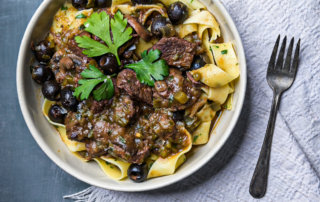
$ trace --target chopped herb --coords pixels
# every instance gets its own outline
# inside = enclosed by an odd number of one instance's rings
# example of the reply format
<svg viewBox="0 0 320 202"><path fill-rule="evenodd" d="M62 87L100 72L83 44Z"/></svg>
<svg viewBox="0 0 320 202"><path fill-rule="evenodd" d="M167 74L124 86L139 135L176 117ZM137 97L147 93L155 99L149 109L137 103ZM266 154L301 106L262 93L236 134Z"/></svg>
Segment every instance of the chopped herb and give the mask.
<svg viewBox="0 0 320 202"><path fill-rule="evenodd" d="M193 141L194 144L198 138L201 134L197 136L194 136Z"/></svg>
<svg viewBox="0 0 320 202"><path fill-rule="evenodd" d="M110 77L111 76L104 75L99 69L92 65L89 65L89 69L85 69L81 74L82 78L85 78L80 80L79 80L78 84L80 84L75 90L74 95L78 98L80 97L81 100L88 99L88 98L92 91L93 91L93 94L94 99L98 101L105 99L109 99L113 96L114 92L114 88L113 83ZM99 83L102 83L102 85L94 91L93 90Z"/></svg>
<svg viewBox="0 0 320 202"><path fill-rule="evenodd" d="M219 48L219 46L215 45L215 48Z"/></svg>
<svg viewBox="0 0 320 202"><path fill-rule="evenodd" d="M168 77L168 80L171 81L174 79L174 76L172 75Z"/></svg>
<svg viewBox="0 0 320 202"><path fill-rule="evenodd" d="M68 7L67 7L63 5L61 6L61 10L68 10Z"/></svg>
<svg viewBox="0 0 320 202"><path fill-rule="evenodd" d="M227 54L228 52L228 50L223 50L222 49L221 54Z"/></svg>
<svg viewBox="0 0 320 202"><path fill-rule="evenodd" d="M209 50L212 52L213 51L211 46L210 45Z"/></svg>
<svg viewBox="0 0 320 202"><path fill-rule="evenodd" d="M121 63L118 54L118 48L131 39L133 37L131 36L133 29L130 27L127 28L127 19L124 19L123 15L119 10L113 17L110 21L110 17L105 11L98 13L93 13L84 24L86 31L98 37L106 43L105 45L89 37L85 36L78 36L74 38L78 44L78 46L85 49L83 53L89 57L95 57L103 55L107 53L111 53L116 56L117 61L120 66ZM113 36L111 38L111 31Z"/></svg>
<svg viewBox="0 0 320 202"><path fill-rule="evenodd" d="M141 54L142 58L143 59L138 62L126 65L125 68L129 68L134 70L136 73L138 80L142 83L146 84L150 86L154 86L154 82L158 80L163 80L165 76L169 76L169 70L168 65L167 65L165 60L162 59L158 60L160 57L161 51L156 49L157 50L150 50L148 53L146 50Z"/></svg>
<svg viewBox="0 0 320 202"><path fill-rule="evenodd" d="M110 163L106 161L106 164L109 165L110 165Z"/></svg>
<svg viewBox="0 0 320 202"><path fill-rule="evenodd" d="M190 3L193 3L193 0L190 0Z"/></svg>
<svg viewBox="0 0 320 202"><path fill-rule="evenodd" d="M236 63L236 65L239 65L239 63Z"/></svg>
<svg viewBox="0 0 320 202"><path fill-rule="evenodd" d="M87 16L82 13L80 14L75 17L76 19L80 19L87 18Z"/></svg>
<svg viewBox="0 0 320 202"><path fill-rule="evenodd" d="M121 142L124 144L126 144L126 140L121 136L119 136L120 143Z"/></svg>

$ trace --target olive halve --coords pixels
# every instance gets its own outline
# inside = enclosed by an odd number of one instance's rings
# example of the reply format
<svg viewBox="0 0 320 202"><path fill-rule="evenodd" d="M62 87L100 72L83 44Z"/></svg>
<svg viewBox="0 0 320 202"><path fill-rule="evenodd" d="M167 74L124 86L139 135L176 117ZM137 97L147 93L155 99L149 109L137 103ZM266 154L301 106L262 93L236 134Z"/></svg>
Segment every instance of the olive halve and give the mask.
<svg viewBox="0 0 320 202"><path fill-rule="evenodd" d="M85 9L88 3L88 0L72 0L72 4L74 8L75 7L77 9Z"/></svg>
<svg viewBox="0 0 320 202"><path fill-rule="evenodd" d="M40 64L36 66L32 66L32 78L35 82L39 84L43 84L46 80L47 81L54 79L54 75L51 69L48 67L42 64Z"/></svg>
<svg viewBox="0 0 320 202"><path fill-rule="evenodd" d="M58 97L60 92L60 88L59 84L55 81L53 80L49 80L51 81L46 81L42 86L42 92L45 98L47 98L49 100L54 101L58 100Z"/></svg>
<svg viewBox="0 0 320 202"><path fill-rule="evenodd" d="M62 89L60 95L60 100L63 107L71 111L76 111L77 109L78 102L76 98L73 94L73 90L69 87L66 87Z"/></svg>
<svg viewBox="0 0 320 202"><path fill-rule="evenodd" d="M190 70L195 70L200 68L206 65L206 63L202 58L202 57L198 55L197 54L194 58L192 63L191 66Z"/></svg>
<svg viewBox="0 0 320 202"><path fill-rule="evenodd" d="M103 8L110 7L112 3L112 0L95 0L95 7L99 8Z"/></svg>
<svg viewBox="0 0 320 202"><path fill-rule="evenodd" d="M116 57L113 54L109 53L100 58L99 63L100 68L104 71L105 74L113 74L118 72L119 70L119 68Z"/></svg>
<svg viewBox="0 0 320 202"><path fill-rule="evenodd" d="M131 1L134 5L137 4L152 4L153 2L153 0L131 0Z"/></svg>
<svg viewBox="0 0 320 202"><path fill-rule="evenodd" d="M128 169L127 174L128 176L132 181L140 183L141 182L145 181L147 178L148 172L147 165L145 164L131 164L129 168Z"/></svg>
<svg viewBox="0 0 320 202"><path fill-rule="evenodd" d="M52 105L49 110L48 115L51 121L58 123L59 123L63 124L66 116L67 112L65 109L60 106L55 104L56 105Z"/></svg>
<svg viewBox="0 0 320 202"><path fill-rule="evenodd" d="M52 48L50 43L48 41L44 40L42 41L35 45L37 46L32 47L32 49L37 60L40 62L46 63L46 62L50 61L50 60L54 53L54 48Z"/></svg>
<svg viewBox="0 0 320 202"><path fill-rule="evenodd" d="M156 35L156 36L161 38L162 37L171 37L175 35L175 30L173 26L170 21L166 18L161 16L158 16L153 19L151 26L151 30L152 34Z"/></svg>
<svg viewBox="0 0 320 202"><path fill-rule="evenodd" d="M184 3L180 2L176 2L171 4L170 5L168 9L168 15L172 23L173 24L175 25L180 24L187 19L188 15L188 9L186 5Z"/></svg>

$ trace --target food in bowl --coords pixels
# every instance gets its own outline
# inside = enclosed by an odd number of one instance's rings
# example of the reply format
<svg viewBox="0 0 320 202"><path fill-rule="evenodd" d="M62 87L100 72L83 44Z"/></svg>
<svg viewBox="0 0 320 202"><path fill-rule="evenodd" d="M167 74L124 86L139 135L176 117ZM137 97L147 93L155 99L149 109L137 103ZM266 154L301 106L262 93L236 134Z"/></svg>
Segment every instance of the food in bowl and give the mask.
<svg viewBox="0 0 320 202"><path fill-rule="evenodd" d="M42 109L49 122L57 128L63 141L71 152L84 161L95 160L105 173L113 179L121 180L127 177L136 182L142 182L149 178L173 174L186 160L187 153L196 145L207 144L210 133L223 109L231 109L234 84L240 73L238 62L232 43L224 41L215 17L198 0L188 1L138 1L114 0L112 1L78 1L66 2L58 11L54 17L50 31L45 40L32 44L32 48L37 62L31 66L31 74L35 82L41 85L42 93L45 98Z"/></svg>

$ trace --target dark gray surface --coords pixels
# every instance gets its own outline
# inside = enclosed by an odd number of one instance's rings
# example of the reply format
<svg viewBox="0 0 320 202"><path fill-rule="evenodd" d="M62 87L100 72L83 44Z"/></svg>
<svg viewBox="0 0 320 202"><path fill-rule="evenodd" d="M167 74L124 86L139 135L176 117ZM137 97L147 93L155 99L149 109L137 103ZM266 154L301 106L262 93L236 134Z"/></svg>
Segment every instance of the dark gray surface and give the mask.
<svg viewBox="0 0 320 202"><path fill-rule="evenodd" d="M18 102L16 90L16 65L19 47L23 34L28 23L33 14L43 0L11 0L7 1L1 0L0 3L0 55L1 59L0 68L1 71L0 76L0 134L1 138L0 145L0 201L63 201L62 196L79 191L89 186L89 185L82 182L69 175L54 164L44 153L36 143L32 137L23 119Z"/></svg>

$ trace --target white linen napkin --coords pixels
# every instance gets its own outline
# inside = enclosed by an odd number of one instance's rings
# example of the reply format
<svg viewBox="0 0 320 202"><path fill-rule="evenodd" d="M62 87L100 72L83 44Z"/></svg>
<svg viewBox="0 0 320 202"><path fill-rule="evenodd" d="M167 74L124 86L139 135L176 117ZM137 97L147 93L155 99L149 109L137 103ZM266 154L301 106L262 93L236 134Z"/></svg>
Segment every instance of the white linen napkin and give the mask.
<svg viewBox="0 0 320 202"><path fill-rule="evenodd" d="M296 80L290 90L283 95L275 128L270 165L270 169L267 194L261 201L320 201L320 80L320 0L222 0L234 20L242 38L246 54L248 69L248 89L241 117L231 136L221 151L212 160L196 173L178 183L158 190L138 193L129 193L106 190L92 186L84 191L64 197L78 201L191 201L255 201L248 192L250 182L258 157L265 133L272 99L272 92L266 81L266 71L271 52L278 34L288 35L289 39L293 36L297 39L301 37L301 60Z"/></svg>

